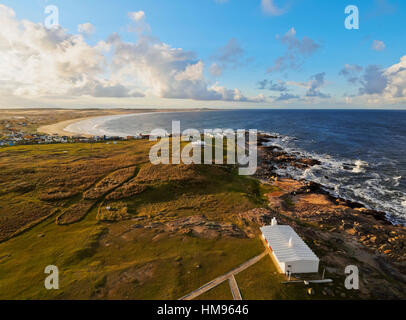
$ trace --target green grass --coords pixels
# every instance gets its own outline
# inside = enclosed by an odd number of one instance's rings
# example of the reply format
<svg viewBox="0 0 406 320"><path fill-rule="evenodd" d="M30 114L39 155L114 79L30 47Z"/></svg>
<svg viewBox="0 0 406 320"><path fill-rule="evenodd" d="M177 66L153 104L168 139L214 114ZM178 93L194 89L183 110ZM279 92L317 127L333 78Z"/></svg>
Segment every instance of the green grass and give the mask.
<svg viewBox="0 0 406 320"><path fill-rule="evenodd" d="M0 275L8 275L0 277L0 287L5 289L0 290L0 299L51 299L58 298L77 299L96 298L98 290L104 298L155 299L176 299L218 276L226 272L259 253L262 249L258 239L229 239L211 240L177 236L157 241L152 240L155 235L154 231L137 230L131 235L134 239L127 240L120 237L118 229L123 226L116 225L111 229L95 221L95 214L93 213L80 223L62 227L48 221L14 239L0 245L0 252L12 255L0 261ZM59 266L61 291L45 290L43 283L45 278L44 269L49 264ZM126 273L133 273L147 265L153 266L153 273L145 279L131 279L114 282L114 278ZM109 247L102 246L98 240L106 232L110 233L104 236L110 243ZM102 290L107 283L112 292L108 294Z"/></svg>
<svg viewBox="0 0 406 320"><path fill-rule="evenodd" d="M320 299L323 297L319 285L315 286L310 286L315 289L315 296L309 296L307 292L308 287L301 283L283 284L282 282L287 280L283 275L279 274L270 256L268 255L254 265L235 276L237 282L243 299L248 300L289 300Z"/></svg>
<svg viewBox="0 0 406 320"><path fill-rule="evenodd" d="M130 220L111 223L98 222L96 218L97 207L94 207L81 221L65 226L57 225L53 216L13 238L0 244L0 299L176 299L234 268L262 252L263 247L259 239L239 238L200 238L174 233L160 233L154 229L133 228L136 222ZM84 174L89 174L89 188L112 172L125 166L140 165L148 161L148 151L151 144L147 141L121 142L116 145L96 144L92 148L87 144L28 146L1 149L0 154L1 179L15 185L25 181L33 182L34 188L16 188L27 193L17 194L8 192L9 185L0 182L0 189L6 190L0 200L0 219L11 213L5 209L12 196L20 207L35 203L53 208L64 209L80 201L81 195L86 189L80 180L74 187L80 192L65 200L46 202L40 200L39 196L50 187L57 188L60 183L69 185L76 179L82 179ZM238 223L238 213L262 205L263 197L260 185L255 180L237 175L236 171L203 165L196 168L197 180L189 179L185 182L173 181L162 182L164 177L158 177L158 181L152 183L145 192L123 200L128 206L128 213L134 217L144 215L155 221L156 215L164 213L158 219L164 219L194 215L204 215L210 220ZM44 270L47 265L56 265L60 272L60 290L46 290L44 286ZM94 174L90 171L98 169Z"/></svg>

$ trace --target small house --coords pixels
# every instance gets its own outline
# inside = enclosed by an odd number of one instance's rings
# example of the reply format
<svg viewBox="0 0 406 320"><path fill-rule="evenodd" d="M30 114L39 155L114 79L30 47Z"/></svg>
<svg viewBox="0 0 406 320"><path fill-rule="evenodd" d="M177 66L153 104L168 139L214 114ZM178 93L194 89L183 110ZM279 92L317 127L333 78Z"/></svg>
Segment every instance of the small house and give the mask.
<svg viewBox="0 0 406 320"><path fill-rule="evenodd" d="M307 245L289 225L278 225L276 220L274 217L270 226L265 226L260 229L261 230L263 239L271 251L271 256L276 264L280 272L286 274L317 273L319 268L319 259Z"/></svg>

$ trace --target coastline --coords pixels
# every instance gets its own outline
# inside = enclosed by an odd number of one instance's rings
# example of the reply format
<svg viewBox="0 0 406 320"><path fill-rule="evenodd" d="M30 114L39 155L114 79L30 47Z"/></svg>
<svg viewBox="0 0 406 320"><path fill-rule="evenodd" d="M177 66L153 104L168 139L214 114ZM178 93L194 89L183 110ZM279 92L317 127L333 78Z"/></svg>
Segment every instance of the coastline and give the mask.
<svg viewBox="0 0 406 320"><path fill-rule="evenodd" d="M285 174L281 174L278 170L278 166L285 167L293 167L305 170L317 165L321 165L321 161L310 157L299 157L290 154L282 148L272 144L276 136L264 133L259 136L258 142L259 158L259 164L256 176L261 182L279 182L284 181L290 184L300 185L293 195L305 192L312 193L325 196L331 203L337 203L358 211L362 211L367 214L375 217L375 219L394 225L406 227L406 221L400 217L391 215L389 212L382 211L372 208L365 204L330 193L326 186L321 183L315 182L308 179L298 179Z"/></svg>
<svg viewBox="0 0 406 320"><path fill-rule="evenodd" d="M77 136L79 135L88 138L103 135L101 132L95 133L90 133L88 129L68 130L69 126L71 128L85 121L89 121L91 126L95 125L90 121L97 119L102 119L106 118L111 119L146 114L158 113L160 114L164 113L187 112L199 112L203 110L197 109L176 109L172 110L168 109L154 109L148 110L144 109L142 110L136 110L132 111L128 109L126 113L120 112L116 112L113 110L107 114L96 116L78 118L66 120L47 125L45 125L38 127L37 132L42 133L49 135L67 136L70 137ZM214 109L209 111L215 111Z"/></svg>
<svg viewBox="0 0 406 320"><path fill-rule="evenodd" d="M374 265L383 273L388 271L400 281L405 283L406 277L400 276L406 265L406 226L404 221L394 219L384 212L371 209L360 203L334 196L324 189L323 185L303 179L297 180L293 178L282 176L275 171L275 167L279 165L287 165L298 166L307 168L318 164L316 160L309 158L295 158L288 155L282 150L274 146L265 144L271 136L265 135L258 141L259 155L259 163L258 170L255 176L258 180L271 188L270 192L266 194L268 204L272 211L269 216L275 216L277 220L295 227L304 237L310 239L318 250L325 251L324 262L333 266L338 264L344 266L349 265L351 260L345 252L355 252L357 256L362 257L362 262ZM246 215L248 220L262 221L268 217L255 211ZM333 248L338 246L341 250L334 252L327 246L321 246L321 240L329 243Z"/></svg>
<svg viewBox="0 0 406 320"><path fill-rule="evenodd" d="M89 119L99 118L97 117L85 117L87 118L82 118L67 120L48 125L42 126L40 126L37 130L37 132L42 133L49 135L67 136L70 137L80 134L78 133L70 132L65 130L65 128L71 124L85 120L91 120ZM81 133L82 136L87 137L91 137L94 135L82 134Z"/></svg>

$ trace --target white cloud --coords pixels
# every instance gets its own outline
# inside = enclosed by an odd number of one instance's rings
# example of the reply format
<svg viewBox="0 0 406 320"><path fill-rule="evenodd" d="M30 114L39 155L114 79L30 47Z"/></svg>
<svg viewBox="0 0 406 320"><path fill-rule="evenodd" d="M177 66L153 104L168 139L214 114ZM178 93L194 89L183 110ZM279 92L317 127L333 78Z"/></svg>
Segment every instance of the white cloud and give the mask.
<svg viewBox="0 0 406 320"><path fill-rule="evenodd" d="M340 70L339 75L341 75L345 77L349 83L354 84L359 80L359 74L362 72L363 68L364 67L354 64L345 64L344 68L343 68Z"/></svg>
<svg viewBox="0 0 406 320"><path fill-rule="evenodd" d="M209 69L209 71L211 75L216 77L221 76L223 72L223 68L216 63L214 63L216 62L212 63Z"/></svg>
<svg viewBox="0 0 406 320"><path fill-rule="evenodd" d="M36 24L26 20L17 21L13 11L4 6L0 6L0 59L2 63L0 67L0 79L5 80L9 84L1 88L14 95L36 95L63 94L70 88L79 86L90 80L97 81L97 75L102 72L105 59L97 47L91 47L86 43L81 35L70 35L60 28L47 29L42 24Z"/></svg>
<svg viewBox="0 0 406 320"><path fill-rule="evenodd" d="M137 22L141 21L145 19L145 12L143 11L139 11L135 12L131 12L129 13L129 17L133 20Z"/></svg>
<svg viewBox="0 0 406 320"><path fill-rule="evenodd" d="M372 103L397 103L406 102L406 55L400 58L400 62L391 66L386 69L376 65L370 65L364 68L357 66L357 73L358 75L363 68L364 72L358 76L353 77L351 83L360 85L358 95L365 98Z"/></svg>
<svg viewBox="0 0 406 320"><path fill-rule="evenodd" d="M274 16L278 16L283 15L286 11L286 9L279 8L275 3L275 0L261 0L261 4L263 12L269 15Z"/></svg>
<svg viewBox="0 0 406 320"><path fill-rule="evenodd" d="M231 65L235 67L239 65L244 54L244 50L235 38L231 38L224 46L219 48L215 54L211 57L214 59L224 66Z"/></svg>
<svg viewBox="0 0 406 320"><path fill-rule="evenodd" d="M241 46L238 41L234 38L230 38L228 42L223 46L218 48L214 54L210 58L211 61L213 61L209 69L210 74L216 77L221 76L226 69L231 68L236 68L240 66L245 62L248 62L249 60L244 58L245 50Z"/></svg>
<svg viewBox="0 0 406 320"><path fill-rule="evenodd" d="M144 11L137 11L133 12L129 12L128 15L130 18L135 24L135 28L131 26L130 27L130 31L134 31L137 33L149 32L152 30L151 29L149 25L146 21L146 15Z"/></svg>
<svg viewBox="0 0 406 320"><path fill-rule="evenodd" d="M78 32L86 35L90 35L94 33L95 31L95 27L90 23L86 23L82 24L79 24L78 27Z"/></svg>
<svg viewBox="0 0 406 320"><path fill-rule="evenodd" d="M268 74L269 73L277 71L282 71L288 69L296 69L300 68L306 58L308 58L314 54L320 47L320 44L310 38L305 36L301 39L298 38L295 28L292 27L290 30L281 37L277 36L276 38L286 47L286 51L284 55L276 59L273 66L267 69Z"/></svg>
<svg viewBox="0 0 406 320"><path fill-rule="evenodd" d="M319 73L312 76L309 82L309 87L306 93L306 97L311 97L328 98L331 96L330 95L322 93L319 89L325 85L325 73L323 72L324 73Z"/></svg>
<svg viewBox="0 0 406 320"><path fill-rule="evenodd" d="M242 95L238 89L227 89L221 86L217 85L210 86L203 74L204 66L203 62L195 57L194 53L178 48L173 48L169 45L152 38L143 36L135 43L123 42L119 37L115 37L111 42L113 49L113 73L123 81L126 79L137 78L142 86L149 88L147 93L164 98L207 100L246 101L252 101Z"/></svg>
<svg viewBox="0 0 406 320"><path fill-rule="evenodd" d="M247 98L237 89L228 89L222 86L210 84L204 77L204 63L192 52L172 47L155 38L140 34L136 42L125 42L116 34L111 35L106 41L101 41L93 46L89 45L81 34L71 35L61 28L47 29L43 25L24 20L16 20L14 11L4 6L0 5L0 82L0 90L3 94L24 97L36 97L53 96L63 97L82 96L105 97L141 97L145 95L149 97L206 100L247 101L259 101L261 97ZM130 15L136 22L145 21L145 14L139 11ZM106 51L110 59L105 58Z"/></svg>
<svg viewBox="0 0 406 320"><path fill-rule="evenodd" d="M400 62L391 66L384 71L384 75L388 80L388 84L385 89L385 93L387 97L392 98L401 98L404 102L406 99L406 55L400 58Z"/></svg>
<svg viewBox="0 0 406 320"><path fill-rule="evenodd" d="M372 49L376 51L383 51L386 47L385 43L383 41L375 40L374 40L372 45Z"/></svg>

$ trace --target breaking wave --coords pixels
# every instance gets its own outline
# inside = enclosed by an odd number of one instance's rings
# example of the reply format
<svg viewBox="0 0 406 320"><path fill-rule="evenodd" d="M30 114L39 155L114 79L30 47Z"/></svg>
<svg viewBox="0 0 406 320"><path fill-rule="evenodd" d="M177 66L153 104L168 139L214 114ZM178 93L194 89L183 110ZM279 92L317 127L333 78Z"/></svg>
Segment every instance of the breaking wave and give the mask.
<svg viewBox="0 0 406 320"><path fill-rule="evenodd" d="M387 215L387 219L393 223L406 225L406 193L396 188L400 185L401 176L391 176L383 172L380 168L381 163L373 164L363 160L357 159L339 159L327 154L320 154L313 152L309 152L300 148L297 143L298 139L290 136L281 136L274 132L266 132L267 134L277 136L278 138L270 140L269 145L277 146L289 154L301 157L310 158L318 160L322 164L306 169L300 169L295 167L277 168L276 172L277 174L299 180L303 179L309 181L315 182L319 184L328 192L334 196L362 204L367 208L385 212Z"/></svg>

